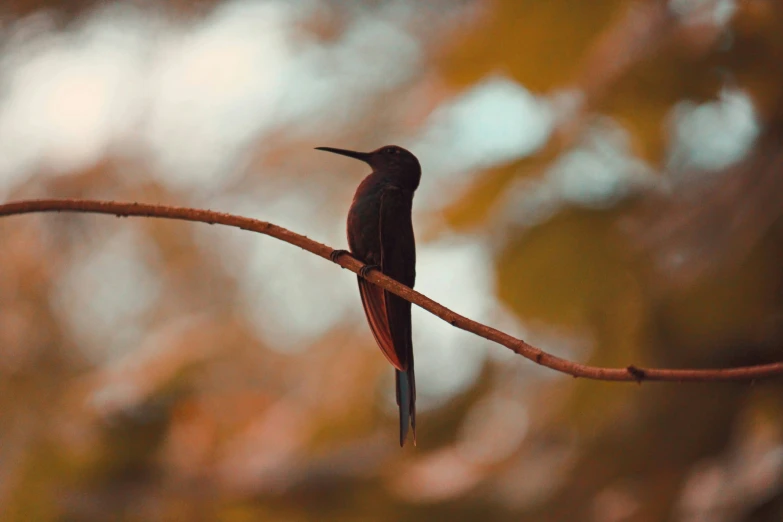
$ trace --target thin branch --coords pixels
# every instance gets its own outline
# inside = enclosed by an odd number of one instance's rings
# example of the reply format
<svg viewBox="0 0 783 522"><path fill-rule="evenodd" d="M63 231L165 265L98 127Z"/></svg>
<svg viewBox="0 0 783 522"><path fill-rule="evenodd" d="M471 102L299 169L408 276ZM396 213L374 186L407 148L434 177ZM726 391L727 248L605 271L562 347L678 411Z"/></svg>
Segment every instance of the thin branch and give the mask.
<svg viewBox="0 0 783 522"><path fill-rule="evenodd" d="M454 326L504 346L538 364L573 376L599 380L637 382L646 381L749 381L783 375L783 362L726 369L656 369L631 366L624 368L609 368L584 365L554 356L510 335L462 316L408 287L401 284L377 271L371 271L367 277L369 281L417 305ZM135 203L66 199L16 201L0 205L0 217L21 214L40 212L79 212L108 214L120 217L134 216L173 219L230 226L267 235L301 248L328 260L335 249L271 223L225 213L181 207ZM337 258L335 263L356 273L365 265L347 254Z"/></svg>

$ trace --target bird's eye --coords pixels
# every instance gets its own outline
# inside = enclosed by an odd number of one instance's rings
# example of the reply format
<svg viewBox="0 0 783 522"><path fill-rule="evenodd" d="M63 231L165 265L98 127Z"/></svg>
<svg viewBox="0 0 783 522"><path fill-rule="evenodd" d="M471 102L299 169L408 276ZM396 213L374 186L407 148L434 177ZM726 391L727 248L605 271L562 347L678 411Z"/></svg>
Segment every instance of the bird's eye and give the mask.
<svg viewBox="0 0 783 522"><path fill-rule="evenodd" d="M400 152L395 148L391 147L387 149L386 152L392 154L397 154Z"/></svg>

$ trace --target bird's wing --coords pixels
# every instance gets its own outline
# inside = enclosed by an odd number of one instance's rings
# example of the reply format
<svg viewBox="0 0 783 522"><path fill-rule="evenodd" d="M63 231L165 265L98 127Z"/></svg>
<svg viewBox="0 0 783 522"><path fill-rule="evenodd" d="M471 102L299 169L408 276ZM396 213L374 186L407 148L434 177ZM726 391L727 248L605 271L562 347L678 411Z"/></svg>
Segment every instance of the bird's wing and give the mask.
<svg viewBox="0 0 783 522"><path fill-rule="evenodd" d="M411 220L412 194L395 188L384 189L381 197L379 230L381 248L380 265L383 273L408 286L413 286L415 279L415 245ZM407 370L412 353L410 303L399 297L359 277L359 284L362 301L371 329L380 348L391 364L401 371Z"/></svg>
<svg viewBox="0 0 783 522"><path fill-rule="evenodd" d="M401 362L396 354L388 322L384 292L383 289L367 281L361 277L358 277L358 281L362 303L370 328L377 343L383 353L392 365L399 369L403 369Z"/></svg>
<svg viewBox="0 0 783 522"><path fill-rule="evenodd" d="M381 264L384 274L412 288L415 281L415 244L411 219L412 203L412 192L390 188L383 192L381 200L380 224L381 244ZM411 326L411 303L394 294L384 291L387 318L396 356L400 363L400 370L407 370L412 357Z"/></svg>

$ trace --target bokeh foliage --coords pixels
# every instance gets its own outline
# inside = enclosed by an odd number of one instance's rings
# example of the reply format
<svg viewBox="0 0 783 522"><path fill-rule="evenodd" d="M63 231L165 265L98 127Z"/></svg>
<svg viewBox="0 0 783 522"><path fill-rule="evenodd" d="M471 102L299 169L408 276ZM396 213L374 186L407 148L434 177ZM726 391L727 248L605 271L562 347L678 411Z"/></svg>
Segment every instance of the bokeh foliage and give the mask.
<svg viewBox="0 0 783 522"><path fill-rule="evenodd" d="M472 386L420 415L419 448L396 448L389 372L359 318L342 318L290 353L269 347L254 321L265 309L249 312L241 289L252 238L227 230L204 230L182 223L75 216L25 216L0 220L0 520L477 520L780 520L783 516L783 424L780 381L733 384L611 384L560 377L510 357L488 357ZM104 198L202 206L235 201L227 210L266 218L264 206L248 209L247 202L271 187L319 194L325 218L341 224L347 197L360 177L332 172L301 152L315 146L357 142L357 147L417 135L433 108L493 75L504 75L543 97L579 92L579 103L559 121L546 144L533 154L477 170L465 188L440 205L423 242L457 235L490 250L497 298L531 333L536 344L591 363L612 366L719 367L762 363L783 359L782 115L783 9L774 1L703 2L689 15L659 1L496 0L471 2L399 3L401 12L414 12L407 30L425 51L413 78L367 100L349 127L318 139L282 123L251 148L252 160L210 194L161 182L147 163L109 154L94 165L55 176L35 170L12 186L7 199L38 196ZM631 154L651 167L653 188L637 190L611 205L560 204L550 216L532 224L513 219L525 203L518 188L546 179L554 164L580 147L607 117L624 131ZM702 104L719 100L726 89L740 89L752 99L760 127L758 138L740 160L714 171L672 164L672 111L681 103ZM382 2L322 2L301 30L326 47L355 16L380 16ZM155 283L138 305L120 299L122 324L80 324L65 318L82 310L101 318L95 296L120 296L136 283L118 258L149 270ZM0 10L10 25L47 10L58 20L52 31L66 30L95 8L90 2L11 2ZM174 1L164 7L173 19L197 20L216 7L210 3ZM78 268L95 272L94 288L70 283ZM714 3L736 9L726 23L713 22ZM270 281L289 268L287 258L265 268ZM262 286L269 309L280 307L277 288ZM452 10L458 13L435 33L429 29ZM102 251L114 252L110 263L94 261ZM340 274L339 284L354 286L351 276ZM684 262L670 263L672 253L685 255Z"/></svg>

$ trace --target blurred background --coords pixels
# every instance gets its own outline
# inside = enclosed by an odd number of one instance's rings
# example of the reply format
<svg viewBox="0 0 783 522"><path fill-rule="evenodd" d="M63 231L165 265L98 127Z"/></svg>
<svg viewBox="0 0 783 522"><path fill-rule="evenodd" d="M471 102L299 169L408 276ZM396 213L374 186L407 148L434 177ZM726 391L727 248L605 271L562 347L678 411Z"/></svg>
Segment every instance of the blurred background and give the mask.
<svg viewBox="0 0 783 522"><path fill-rule="evenodd" d="M337 248L345 248L345 216L366 165L312 150L316 145L368 150L392 143L412 149L425 173L413 206L419 251L417 289L464 315L488 323L558 355L593 364L696 368L759 364L783 359L783 8L774 0L485 0L95 1L5 0L0 7L0 199L67 197L126 200L208 208L269 220ZM783 521L783 395L780 381L722 384L615 384L574 379L540 367L413 308L419 399L418 447L399 448L392 373L364 322L354 274L289 245L244 231L169 221L88 215L29 215L0 219L0 521L303 520Z"/></svg>

